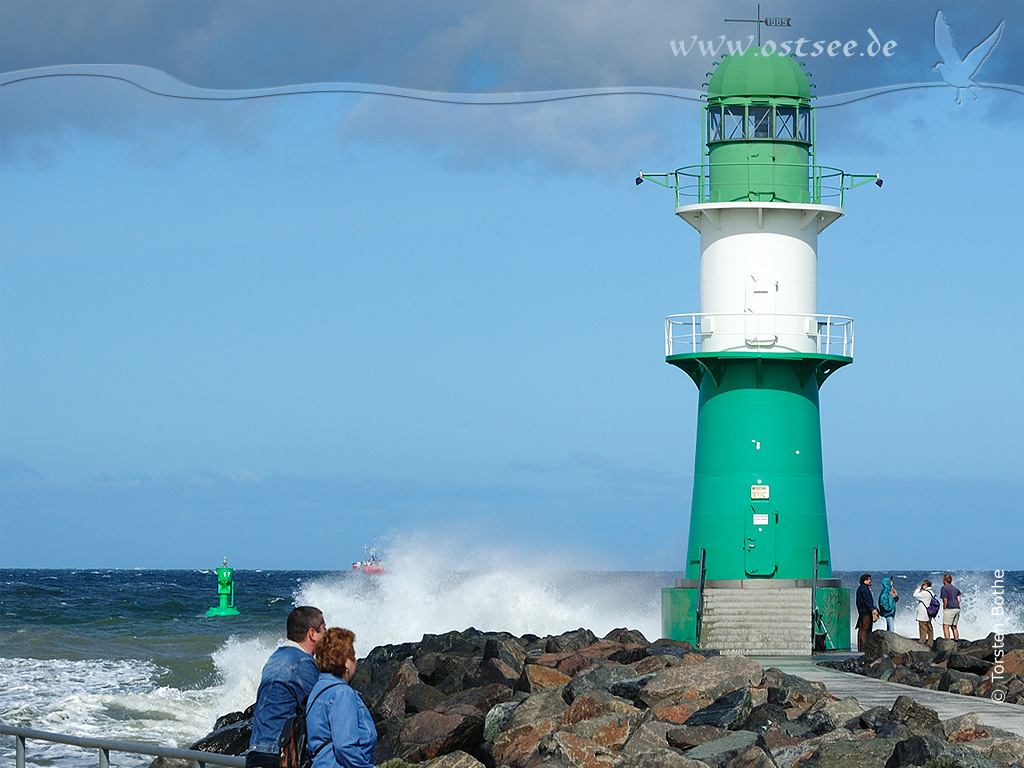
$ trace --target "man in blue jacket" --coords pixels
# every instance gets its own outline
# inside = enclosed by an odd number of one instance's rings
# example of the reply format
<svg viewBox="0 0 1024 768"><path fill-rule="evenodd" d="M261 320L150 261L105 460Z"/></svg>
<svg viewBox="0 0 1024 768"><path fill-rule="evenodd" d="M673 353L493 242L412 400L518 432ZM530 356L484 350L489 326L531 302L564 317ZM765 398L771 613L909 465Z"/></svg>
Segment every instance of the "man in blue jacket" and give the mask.
<svg viewBox="0 0 1024 768"><path fill-rule="evenodd" d="M860 576L860 584L856 593L856 604L858 615L857 625L858 635L858 651L864 652L868 636L878 615L871 589L871 575L865 573Z"/></svg>
<svg viewBox="0 0 1024 768"><path fill-rule="evenodd" d="M321 610L308 606L301 606L292 610L287 619L287 641L272 654L264 667L253 715L253 724L249 750L246 756L246 768L279 768L281 741L285 730L300 707L304 707L309 694L320 676L312 655L318 641L327 629Z"/></svg>

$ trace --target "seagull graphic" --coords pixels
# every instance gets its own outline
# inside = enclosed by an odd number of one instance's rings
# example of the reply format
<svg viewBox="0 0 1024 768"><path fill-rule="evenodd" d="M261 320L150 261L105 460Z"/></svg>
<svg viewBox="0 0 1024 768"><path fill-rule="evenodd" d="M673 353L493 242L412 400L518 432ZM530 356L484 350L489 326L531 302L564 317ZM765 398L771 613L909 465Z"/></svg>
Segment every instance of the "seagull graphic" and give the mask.
<svg viewBox="0 0 1024 768"><path fill-rule="evenodd" d="M978 86L972 79L978 72L981 66L999 41L1006 21L1001 21L992 33L969 53L965 59L961 59L955 48L953 33L942 10L938 10L934 25L935 45L943 61L936 64L932 69L940 74L945 82L956 89L956 104L961 105L961 89L967 89L976 102L978 97L969 90Z"/></svg>

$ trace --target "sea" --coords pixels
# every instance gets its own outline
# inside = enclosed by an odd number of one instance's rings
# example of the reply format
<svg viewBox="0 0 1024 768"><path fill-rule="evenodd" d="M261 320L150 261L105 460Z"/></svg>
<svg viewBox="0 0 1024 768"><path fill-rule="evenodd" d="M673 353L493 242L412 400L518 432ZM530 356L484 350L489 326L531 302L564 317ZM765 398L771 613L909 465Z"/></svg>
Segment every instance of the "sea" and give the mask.
<svg viewBox="0 0 1024 768"><path fill-rule="evenodd" d="M437 558L425 565L412 558L392 563L382 577L343 572L234 570L238 617L205 618L207 608L216 604L216 570L0 569L0 722L61 733L186 747L210 731L218 715L243 709L254 701L261 668L283 637L285 617L294 605L320 606L330 626L346 626L356 633L356 652L361 658L377 645L419 640L424 634L469 628L546 636L586 626L600 637L618 626L639 630L652 641L660 636L660 590L683 575L675 572L569 571L549 567L504 565L457 571ZM978 640L993 631L1024 632L1024 571L953 571L954 582L964 594L960 636ZM925 576L940 585L942 571L873 571L876 596L884 575L892 575L901 597L895 630L906 636L917 636L911 593ZM96 752L30 740L28 765L95 766ZM113 752L110 764L125 768L148 765L151 758ZM0 765L14 765L14 738L1 736ZM844 586L857 587L859 572L839 572Z"/></svg>

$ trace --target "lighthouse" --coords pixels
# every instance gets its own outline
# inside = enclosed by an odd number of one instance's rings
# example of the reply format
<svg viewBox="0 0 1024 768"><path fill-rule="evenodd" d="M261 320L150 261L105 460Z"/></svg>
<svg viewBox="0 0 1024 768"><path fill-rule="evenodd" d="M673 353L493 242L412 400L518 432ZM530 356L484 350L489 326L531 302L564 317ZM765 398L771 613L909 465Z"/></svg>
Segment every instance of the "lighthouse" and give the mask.
<svg viewBox="0 0 1024 768"><path fill-rule="evenodd" d="M662 592L663 636L729 652L780 655L849 647L849 595L833 575L824 490L818 391L832 373L853 362L853 319L820 312L817 302L818 236L843 215L844 193L879 177L850 174L815 164L815 116L807 75L798 60L756 47L720 60L709 81L703 110L701 163L668 173L641 173L636 184L649 180L675 191L675 214L700 234L700 312L668 316L665 325L665 360L687 374L699 391L693 491L684 578Z"/></svg>

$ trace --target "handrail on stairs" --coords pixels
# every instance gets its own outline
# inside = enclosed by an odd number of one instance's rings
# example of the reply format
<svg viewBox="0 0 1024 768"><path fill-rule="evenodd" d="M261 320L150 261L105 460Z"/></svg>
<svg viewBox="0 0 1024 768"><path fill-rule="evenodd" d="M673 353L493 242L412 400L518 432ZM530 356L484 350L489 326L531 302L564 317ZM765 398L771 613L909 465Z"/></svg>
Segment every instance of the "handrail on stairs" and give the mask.
<svg viewBox="0 0 1024 768"><path fill-rule="evenodd" d="M696 614L696 645L699 649L700 647L703 613L704 613L704 596L706 581L706 550L701 547L699 557L699 571L698 594L698 600Z"/></svg>
<svg viewBox="0 0 1024 768"><path fill-rule="evenodd" d="M815 647L817 629L819 620L819 614L816 600L818 580L818 563L819 549L814 547L813 554L813 568L811 598L811 650L813 654Z"/></svg>

